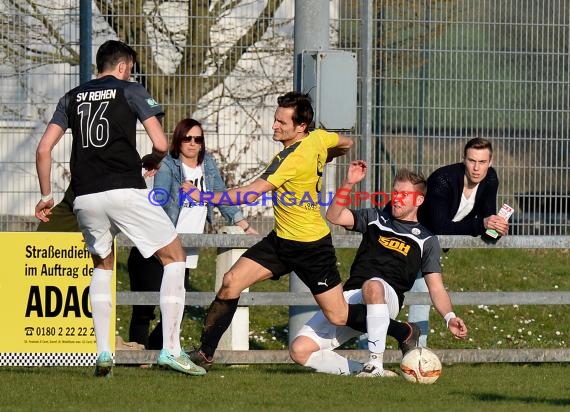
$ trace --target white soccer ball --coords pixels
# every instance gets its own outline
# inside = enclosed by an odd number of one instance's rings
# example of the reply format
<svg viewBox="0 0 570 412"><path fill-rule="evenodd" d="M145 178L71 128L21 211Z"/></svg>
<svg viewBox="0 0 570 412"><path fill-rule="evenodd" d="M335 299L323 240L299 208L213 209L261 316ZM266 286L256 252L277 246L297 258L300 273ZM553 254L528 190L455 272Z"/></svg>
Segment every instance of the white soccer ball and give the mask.
<svg viewBox="0 0 570 412"><path fill-rule="evenodd" d="M442 373L442 365L437 355L429 349L419 347L409 351L402 359L400 366L401 373L405 380L415 383L428 384L434 384Z"/></svg>

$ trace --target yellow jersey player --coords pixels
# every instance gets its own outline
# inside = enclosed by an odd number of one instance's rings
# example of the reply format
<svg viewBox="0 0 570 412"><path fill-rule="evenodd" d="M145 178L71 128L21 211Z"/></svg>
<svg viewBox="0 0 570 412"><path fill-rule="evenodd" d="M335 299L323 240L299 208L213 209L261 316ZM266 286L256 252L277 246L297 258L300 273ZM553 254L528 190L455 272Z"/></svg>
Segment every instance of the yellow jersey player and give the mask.
<svg viewBox="0 0 570 412"><path fill-rule="evenodd" d="M212 363L214 354L222 335L230 324L236 310L241 292L256 283L269 279L277 279L293 271L309 288L326 317L333 324L346 325L349 318L349 308L344 298L336 257L329 228L321 214L319 206L322 174L325 164L333 158L347 153L354 143L351 138L322 130L308 131L313 118L313 111L310 96L297 92L290 92L278 98L273 127L273 139L282 143L284 147L273 159L263 174L250 184L223 192L204 193L194 190L187 195L194 200L207 200L213 203L238 204L250 203L271 191L275 218L275 228L266 237L246 251L224 276L222 285L208 311L203 328L200 348L191 353L191 358L207 369Z"/></svg>

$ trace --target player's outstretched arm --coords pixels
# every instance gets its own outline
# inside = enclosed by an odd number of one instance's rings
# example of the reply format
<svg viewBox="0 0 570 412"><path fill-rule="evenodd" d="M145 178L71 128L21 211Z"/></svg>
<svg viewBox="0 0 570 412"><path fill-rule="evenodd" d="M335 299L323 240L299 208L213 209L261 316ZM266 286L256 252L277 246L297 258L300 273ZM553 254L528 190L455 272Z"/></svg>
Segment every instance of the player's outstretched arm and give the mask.
<svg viewBox="0 0 570 412"><path fill-rule="evenodd" d="M337 190L326 213L327 220L332 223L350 229L354 226L354 216L347 208L351 203L351 195L353 187L365 177L367 170L367 163L361 160L351 161L348 169L347 174L342 186Z"/></svg>
<svg viewBox="0 0 570 412"><path fill-rule="evenodd" d="M464 339L468 333L467 327L462 319L457 317L453 311L451 300L444 286L441 273L434 273L425 274L424 278L429 291L430 297L436 309L446 321L446 325L455 338L460 339Z"/></svg>
<svg viewBox="0 0 570 412"><path fill-rule="evenodd" d="M254 181L247 185L236 188L229 189L221 192L200 192L191 182L185 182L183 185L184 195L197 202L205 202L214 205L229 205L252 204L264 193L277 189L274 185L263 179L258 178Z"/></svg>

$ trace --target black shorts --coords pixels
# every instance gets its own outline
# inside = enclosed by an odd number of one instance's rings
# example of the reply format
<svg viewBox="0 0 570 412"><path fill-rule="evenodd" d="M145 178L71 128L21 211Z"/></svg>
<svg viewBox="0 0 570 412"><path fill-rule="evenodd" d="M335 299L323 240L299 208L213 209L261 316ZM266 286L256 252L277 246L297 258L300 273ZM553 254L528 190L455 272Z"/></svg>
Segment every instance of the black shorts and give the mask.
<svg viewBox="0 0 570 412"><path fill-rule="evenodd" d="M342 282L337 267L337 260L330 233L317 241L309 242L302 242L279 238L273 230L266 237L246 251L242 256L250 259L271 271L273 275L272 279L276 280L292 271L303 281L314 295L320 294L329 290Z"/></svg>

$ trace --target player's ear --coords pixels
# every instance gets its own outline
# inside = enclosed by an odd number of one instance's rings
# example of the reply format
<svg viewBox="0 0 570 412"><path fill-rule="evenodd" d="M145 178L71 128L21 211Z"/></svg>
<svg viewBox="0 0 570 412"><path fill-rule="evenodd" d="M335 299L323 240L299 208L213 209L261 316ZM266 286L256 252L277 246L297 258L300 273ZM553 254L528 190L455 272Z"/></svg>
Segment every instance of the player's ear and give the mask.
<svg viewBox="0 0 570 412"><path fill-rule="evenodd" d="M307 123L303 122L297 125L296 126L296 130L297 132L306 133L307 131L308 126Z"/></svg>
<svg viewBox="0 0 570 412"><path fill-rule="evenodd" d="M426 197L420 192L416 192L418 193L414 196L414 202L415 202L414 206L418 207L422 205Z"/></svg>
<svg viewBox="0 0 570 412"><path fill-rule="evenodd" d="M126 62L123 60L122 60L118 62L117 66L116 66L120 74L122 74L126 71L128 67Z"/></svg>

